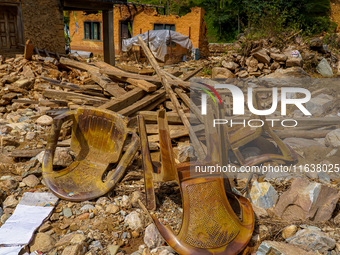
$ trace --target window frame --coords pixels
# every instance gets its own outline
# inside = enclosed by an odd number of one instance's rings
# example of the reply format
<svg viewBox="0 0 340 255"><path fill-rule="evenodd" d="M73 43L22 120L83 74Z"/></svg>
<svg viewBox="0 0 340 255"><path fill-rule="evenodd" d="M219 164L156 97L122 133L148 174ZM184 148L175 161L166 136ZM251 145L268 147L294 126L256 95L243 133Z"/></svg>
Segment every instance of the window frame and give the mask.
<svg viewBox="0 0 340 255"><path fill-rule="evenodd" d="M97 21L85 21L83 22L84 30L84 38L81 40L86 41L96 41L100 42L102 41L101 24L103 22ZM99 37L100 38L94 39L94 24L97 24L97 37ZM90 25L89 30L89 38L86 38L86 29L88 23Z"/></svg>
<svg viewBox="0 0 340 255"><path fill-rule="evenodd" d="M153 30L167 30L176 31L176 24L164 23L153 23ZM161 25L164 27L161 29L155 29L155 26L159 26ZM169 29L166 29L167 26L169 26ZM171 28L173 27L174 29Z"/></svg>

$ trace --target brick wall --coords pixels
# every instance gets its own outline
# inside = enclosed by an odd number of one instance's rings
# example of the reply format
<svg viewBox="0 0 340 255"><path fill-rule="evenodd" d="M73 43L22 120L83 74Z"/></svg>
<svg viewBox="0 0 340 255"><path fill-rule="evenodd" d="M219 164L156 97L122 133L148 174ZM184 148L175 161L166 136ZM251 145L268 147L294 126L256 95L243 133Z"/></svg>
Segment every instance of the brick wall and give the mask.
<svg viewBox="0 0 340 255"><path fill-rule="evenodd" d="M333 20L336 24L337 22L338 27L337 28L337 32L340 32L340 0L332 0L331 3L331 16L332 22Z"/></svg>
<svg viewBox="0 0 340 255"><path fill-rule="evenodd" d="M181 17L174 15L160 15L152 8L147 8L139 7L135 8L131 6L116 6L114 9L114 37L116 54L120 54L119 31L119 21L128 20L128 19L132 20L132 36L149 31L147 30L153 30L154 23L159 23L174 24L177 32L190 37L194 48L199 48L201 56L208 56L208 42L206 38L206 25L204 19L204 9L196 7L192 8L190 13ZM96 14L86 15L82 12L70 12L70 34L73 35L71 43L71 49L90 51L97 53L103 53L103 45L102 41L98 41L84 40L84 21L102 21L102 17L100 13ZM79 26L78 33L75 32L75 21L76 19Z"/></svg>
<svg viewBox="0 0 340 255"><path fill-rule="evenodd" d="M64 24L63 19L63 15L59 0L7 0L7 2L21 3L22 16L24 35L24 40L30 39L33 44L37 47L41 49L45 49L49 51L61 53L65 53Z"/></svg>

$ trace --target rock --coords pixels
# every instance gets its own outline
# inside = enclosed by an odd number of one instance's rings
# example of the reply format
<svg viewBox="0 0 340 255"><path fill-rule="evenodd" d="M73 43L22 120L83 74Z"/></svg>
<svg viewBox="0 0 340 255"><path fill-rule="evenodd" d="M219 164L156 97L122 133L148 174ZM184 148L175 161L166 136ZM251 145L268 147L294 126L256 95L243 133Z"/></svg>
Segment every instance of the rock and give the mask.
<svg viewBox="0 0 340 255"><path fill-rule="evenodd" d="M317 254L313 252L309 252L295 245L293 245L281 242L269 241L265 241L263 242L262 242L258 249L256 253L256 255L274 255L272 254L279 255L302 255L300 254L307 255L315 255Z"/></svg>
<svg viewBox="0 0 340 255"><path fill-rule="evenodd" d="M31 244L30 243L30 248L31 252L38 251L45 253L49 252L50 250L54 248L55 240L49 235L45 233L37 233L37 234L34 238Z"/></svg>
<svg viewBox="0 0 340 255"><path fill-rule="evenodd" d="M70 165L73 161L73 159L71 155L71 151L70 148L66 147L57 147L55 151L55 153L53 163L54 166L61 166L66 167ZM36 156L36 157L40 163L42 163L45 152L44 151L40 153Z"/></svg>
<svg viewBox="0 0 340 255"><path fill-rule="evenodd" d="M314 222L322 222L327 221L331 218L337 202L340 196L336 189L314 182L310 182L306 179L297 178L293 181L290 189L282 194L274 210L275 215L287 221L298 220L306 220L308 219Z"/></svg>
<svg viewBox="0 0 340 255"><path fill-rule="evenodd" d="M30 89L34 82L34 79L30 78L23 78L25 79L20 79L13 83L12 85L17 88L26 89Z"/></svg>
<svg viewBox="0 0 340 255"><path fill-rule="evenodd" d="M90 204L87 204L83 206L80 208L80 211L88 211L93 210L96 208L94 206Z"/></svg>
<svg viewBox="0 0 340 255"><path fill-rule="evenodd" d="M132 207L139 208L139 205L138 200L142 200L141 201L143 200L143 196L141 192L139 191L134 191L131 196L131 203Z"/></svg>
<svg viewBox="0 0 340 255"><path fill-rule="evenodd" d="M280 68L280 64L278 62L274 62L270 67L271 70L278 70L276 69Z"/></svg>
<svg viewBox="0 0 340 255"><path fill-rule="evenodd" d="M249 73L245 70L243 70L239 72L238 75L240 78L245 78L249 76Z"/></svg>
<svg viewBox="0 0 340 255"><path fill-rule="evenodd" d="M143 215L137 211L133 211L125 217L125 223L127 223L131 230L140 230L144 228L145 224L145 222L144 215Z"/></svg>
<svg viewBox="0 0 340 255"><path fill-rule="evenodd" d="M44 115L40 117L36 120L36 123L43 126L47 126L52 125L53 121L53 118L49 116L45 115Z"/></svg>
<svg viewBox="0 0 340 255"><path fill-rule="evenodd" d="M24 66L23 69L22 75L26 78L35 78L35 76L32 70L29 66Z"/></svg>
<svg viewBox="0 0 340 255"><path fill-rule="evenodd" d="M329 237L324 233L320 231L308 229L304 229L299 231L294 236L287 239L286 241L291 244L298 245L310 251L314 251L316 250L320 252L326 252L335 248L336 242L335 240Z"/></svg>
<svg viewBox="0 0 340 255"><path fill-rule="evenodd" d="M310 48L314 50L318 50L323 47L323 44L321 39L319 38L315 38L311 40L310 41Z"/></svg>
<svg viewBox="0 0 340 255"><path fill-rule="evenodd" d="M14 190L18 187L19 183L16 180L12 179L8 179L10 180L5 180L1 182L0 183L0 188L3 190Z"/></svg>
<svg viewBox="0 0 340 255"><path fill-rule="evenodd" d="M228 62L224 60L222 62L222 66L228 69L233 71L237 69L239 66L238 64L232 61Z"/></svg>
<svg viewBox="0 0 340 255"><path fill-rule="evenodd" d="M152 249L163 245L165 242L163 238L160 234L155 224L153 223L146 228L144 238L144 243L149 247L147 248Z"/></svg>
<svg viewBox="0 0 340 255"><path fill-rule="evenodd" d="M252 207L255 214L256 219L265 218L267 218L269 216L266 210L254 204L253 203Z"/></svg>
<svg viewBox="0 0 340 255"><path fill-rule="evenodd" d="M9 195L5 200L3 203L3 208L12 208L16 207L19 202L14 195Z"/></svg>
<svg viewBox="0 0 340 255"><path fill-rule="evenodd" d="M40 180L34 175L32 174L23 179L23 182L29 187L33 188L39 184L40 182Z"/></svg>
<svg viewBox="0 0 340 255"><path fill-rule="evenodd" d="M116 255L120 247L119 245L108 245L108 246L107 248L110 254L111 255Z"/></svg>
<svg viewBox="0 0 340 255"><path fill-rule="evenodd" d="M27 139L25 140L29 140L29 141L34 139L35 138L37 133L35 132L29 132L27 133L25 138Z"/></svg>
<svg viewBox="0 0 340 255"><path fill-rule="evenodd" d="M289 238L295 235L298 230L297 226L295 225L292 225L288 226L282 230L282 237L285 239Z"/></svg>
<svg viewBox="0 0 340 255"><path fill-rule="evenodd" d="M334 221L335 224L340 227L340 214L339 212L337 216L335 216Z"/></svg>
<svg viewBox="0 0 340 255"><path fill-rule="evenodd" d="M76 232L75 232L68 234L62 237L55 245L55 247L64 246L80 244L82 244L86 241L86 237L84 234Z"/></svg>
<svg viewBox="0 0 340 255"><path fill-rule="evenodd" d="M283 69L279 68L273 73L267 75L262 78L258 79L262 84L263 82L265 86L273 87L277 87L292 86L293 83L295 86L299 86L299 84L303 85L307 83L310 83L311 79L309 75L300 67L290 67L292 68Z"/></svg>
<svg viewBox="0 0 340 255"><path fill-rule="evenodd" d="M314 140L310 139L302 138L286 138L282 141L287 144L291 147L296 148L317 147L322 147L322 145L318 142Z"/></svg>
<svg viewBox="0 0 340 255"><path fill-rule="evenodd" d="M260 208L267 209L272 208L275 204L278 198L278 195L276 191L272 185L268 182L263 182L259 183L255 181L252 186L250 193L250 195L252 203L260 207Z"/></svg>
<svg viewBox="0 0 340 255"><path fill-rule="evenodd" d="M326 135L325 142L327 146L336 147L340 147L340 129L335 129L337 130L334 130L330 132Z"/></svg>
<svg viewBox="0 0 340 255"><path fill-rule="evenodd" d="M236 77L229 69L220 67L213 67L212 70L212 76L213 80L215 78L227 79L228 78L234 78Z"/></svg>
<svg viewBox="0 0 340 255"><path fill-rule="evenodd" d="M286 62L286 67L302 67L303 63L303 59L298 57L289 57Z"/></svg>
<svg viewBox="0 0 340 255"><path fill-rule="evenodd" d="M267 53L264 49L260 49L262 50L257 51L252 55L260 62L265 64L269 64L271 60L270 55L269 57Z"/></svg>
<svg viewBox="0 0 340 255"><path fill-rule="evenodd" d="M64 217L69 218L73 215L71 208L67 207L63 209L63 213Z"/></svg>
<svg viewBox="0 0 340 255"><path fill-rule="evenodd" d="M325 113L332 104L333 97L329 95L325 94L319 94L318 96L314 97L306 103L306 107L309 112L313 115L320 116Z"/></svg>
<svg viewBox="0 0 340 255"><path fill-rule="evenodd" d="M274 60L279 62L284 61L286 61L288 57L284 54L275 53L271 53L270 55L273 60L274 58Z"/></svg>
<svg viewBox="0 0 340 255"><path fill-rule="evenodd" d="M83 255L85 254L87 249L86 248L84 245L80 244L76 244L76 245L67 246L62 253L62 255Z"/></svg>
<svg viewBox="0 0 340 255"><path fill-rule="evenodd" d="M110 205L107 205L105 212L106 210L106 212L111 214L115 214L120 211L120 208L116 205L112 204L108 204Z"/></svg>
<svg viewBox="0 0 340 255"><path fill-rule="evenodd" d="M125 195L124 194L120 202L120 206L124 208L131 208L131 201L129 197Z"/></svg>
<svg viewBox="0 0 340 255"><path fill-rule="evenodd" d="M321 74L322 76L327 77L333 77L333 71L330 65L326 59L324 57L320 62L316 68L317 72Z"/></svg>
<svg viewBox="0 0 340 255"><path fill-rule="evenodd" d="M174 151L176 158L176 160L180 163L188 162L191 160L195 160L196 158L195 152L193 146L188 143L183 143L185 144L181 144L176 147L175 147Z"/></svg>

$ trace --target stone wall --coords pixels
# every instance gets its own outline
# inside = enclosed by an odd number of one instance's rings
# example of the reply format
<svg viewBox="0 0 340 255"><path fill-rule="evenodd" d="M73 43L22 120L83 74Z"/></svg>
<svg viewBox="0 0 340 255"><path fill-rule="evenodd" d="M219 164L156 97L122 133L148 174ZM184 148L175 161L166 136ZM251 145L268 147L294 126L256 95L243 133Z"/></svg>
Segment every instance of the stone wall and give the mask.
<svg viewBox="0 0 340 255"><path fill-rule="evenodd" d="M22 21L23 21L24 39L25 41L30 39L33 44L40 49L45 49L49 51L61 53L65 53L64 25L62 8L61 8L59 0L7 0L7 2L21 3Z"/></svg>
<svg viewBox="0 0 340 255"><path fill-rule="evenodd" d="M116 54L120 54L119 31L119 21L130 20L132 21L132 36L152 30L155 23L159 23L174 24L177 32L190 37L194 48L199 48L200 56L206 56L209 54L208 47L208 42L206 36L207 29L206 28L206 24L204 20L204 9L196 7L191 9L191 12L181 17L174 15L159 15L154 8L139 7L135 8L131 6L127 6L116 6L114 9L114 32L115 50ZM101 13L86 15L82 12L70 12L70 33L72 36L71 45L72 49L79 50L91 51L95 53L103 53L103 41L84 40L84 21L95 21L102 22L102 17ZM75 25L75 19L79 26L78 33L76 32Z"/></svg>

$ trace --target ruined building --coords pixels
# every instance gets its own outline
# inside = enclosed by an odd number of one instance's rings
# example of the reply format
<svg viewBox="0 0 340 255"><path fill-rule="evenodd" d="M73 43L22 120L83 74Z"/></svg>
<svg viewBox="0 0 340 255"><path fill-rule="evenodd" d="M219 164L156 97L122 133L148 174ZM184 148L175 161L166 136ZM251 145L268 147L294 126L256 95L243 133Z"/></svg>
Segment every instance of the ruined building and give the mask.
<svg viewBox="0 0 340 255"><path fill-rule="evenodd" d="M154 8L139 6L124 5L114 6L114 31L115 53L120 55L121 51L121 40L152 30L170 29L190 37L194 48L199 48L199 56L208 56L208 42L206 38L206 25L204 19L204 9L197 7L192 8L191 12L181 17L174 15L160 15ZM90 51L94 53L102 53L103 49L102 34L102 27L101 23L102 17L101 13L91 14L76 11L69 13L70 23L71 50L79 50Z"/></svg>
<svg viewBox="0 0 340 255"><path fill-rule="evenodd" d="M26 40L30 39L35 46L39 48L60 53L65 53L64 25L62 7L59 0L7 0L5 1L0 1L0 54L18 51L20 46L17 44L24 44Z"/></svg>

